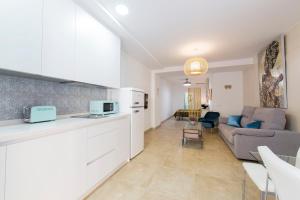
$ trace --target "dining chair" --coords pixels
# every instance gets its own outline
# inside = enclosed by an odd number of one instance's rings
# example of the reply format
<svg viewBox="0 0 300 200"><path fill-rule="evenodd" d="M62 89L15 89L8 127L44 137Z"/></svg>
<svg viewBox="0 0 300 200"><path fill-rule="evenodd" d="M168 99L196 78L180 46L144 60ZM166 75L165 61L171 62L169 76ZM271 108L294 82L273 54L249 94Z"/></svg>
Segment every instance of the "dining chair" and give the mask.
<svg viewBox="0 0 300 200"><path fill-rule="evenodd" d="M275 195L275 189L273 183L268 178L268 176L266 168L261 164L254 163L248 162L243 162L242 165L244 169L245 173L243 183L243 187L242 200L245 200L246 194L246 173L248 176L257 187L259 189L260 193L260 200L261 200L265 199L268 194Z"/></svg>
<svg viewBox="0 0 300 200"><path fill-rule="evenodd" d="M296 157L296 161L295 166L300 169L300 149L299 147Z"/></svg>
<svg viewBox="0 0 300 200"><path fill-rule="evenodd" d="M267 172L274 185L276 195L279 200L299 200L300 192L300 169L287 163L274 154L267 146L259 146L258 149L260 155L263 161L265 166L266 166Z"/></svg>

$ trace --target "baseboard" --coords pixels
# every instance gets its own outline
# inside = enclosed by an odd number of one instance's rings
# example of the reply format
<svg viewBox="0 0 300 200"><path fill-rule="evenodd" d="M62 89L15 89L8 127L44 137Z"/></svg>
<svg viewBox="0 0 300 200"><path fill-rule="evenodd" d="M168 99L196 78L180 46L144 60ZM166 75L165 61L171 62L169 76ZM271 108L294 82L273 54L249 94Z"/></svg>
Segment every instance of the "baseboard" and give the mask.
<svg viewBox="0 0 300 200"><path fill-rule="evenodd" d="M161 127L161 124L157 125L159 126L154 127L154 129L157 129Z"/></svg>
<svg viewBox="0 0 300 200"><path fill-rule="evenodd" d="M152 130L154 130L160 128L162 124L174 117L172 114L171 116L166 119L162 121L161 122L160 124L154 127L150 128ZM148 129L147 131L151 131ZM145 131L145 132L146 132L146 131Z"/></svg>
<svg viewBox="0 0 300 200"><path fill-rule="evenodd" d="M161 122L161 124L162 124L174 117L172 114L171 116L170 116L166 119Z"/></svg>
<svg viewBox="0 0 300 200"><path fill-rule="evenodd" d="M145 130L144 133L147 133L153 130L155 128L149 128Z"/></svg>

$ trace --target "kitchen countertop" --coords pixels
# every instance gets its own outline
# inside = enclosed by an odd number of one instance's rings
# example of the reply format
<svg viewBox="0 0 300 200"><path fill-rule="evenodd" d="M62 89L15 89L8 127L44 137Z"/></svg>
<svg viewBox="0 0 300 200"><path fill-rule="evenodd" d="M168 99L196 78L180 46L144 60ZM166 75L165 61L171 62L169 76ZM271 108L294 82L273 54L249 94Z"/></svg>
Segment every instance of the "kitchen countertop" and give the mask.
<svg viewBox="0 0 300 200"><path fill-rule="evenodd" d="M113 115L104 118L94 119L76 118L72 118L60 119L55 121L38 123L34 124L30 124L24 123L16 125L4 126L0 127L0 146L3 146L11 144L18 143L23 141L30 140L50 135L57 134L76 129L94 125L119 119L129 116L129 114L122 113Z"/></svg>

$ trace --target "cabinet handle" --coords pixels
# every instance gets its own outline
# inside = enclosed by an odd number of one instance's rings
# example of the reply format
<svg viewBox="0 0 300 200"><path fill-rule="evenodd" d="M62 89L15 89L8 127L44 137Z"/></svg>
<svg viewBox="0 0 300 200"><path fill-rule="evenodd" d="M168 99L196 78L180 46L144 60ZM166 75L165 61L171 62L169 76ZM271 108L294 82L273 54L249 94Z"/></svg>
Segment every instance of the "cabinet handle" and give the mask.
<svg viewBox="0 0 300 200"><path fill-rule="evenodd" d="M109 150L109 151L105 153L100 156L99 156L86 164L87 166L92 164L100 159L101 159L112 152L116 150L114 149L113 149Z"/></svg>
<svg viewBox="0 0 300 200"><path fill-rule="evenodd" d="M140 110L135 110L134 113L138 113L139 111Z"/></svg>
<svg viewBox="0 0 300 200"><path fill-rule="evenodd" d="M140 103L138 102L133 103L136 105L137 105Z"/></svg>

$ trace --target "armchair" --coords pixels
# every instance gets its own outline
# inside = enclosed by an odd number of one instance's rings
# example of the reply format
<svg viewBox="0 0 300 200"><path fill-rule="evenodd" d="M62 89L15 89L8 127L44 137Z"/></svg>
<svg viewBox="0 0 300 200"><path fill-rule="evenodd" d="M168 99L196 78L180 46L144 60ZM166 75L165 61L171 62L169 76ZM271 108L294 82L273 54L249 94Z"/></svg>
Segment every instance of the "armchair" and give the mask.
<svg viewBox="0 0 300 200"><path fill-rule="evenodd" d="M202 125L203 128L211 129L212 132L212 129L218 126L219 122L220 113L218 112L207 112L204 117L199 119L199 121Z"/></svg>

